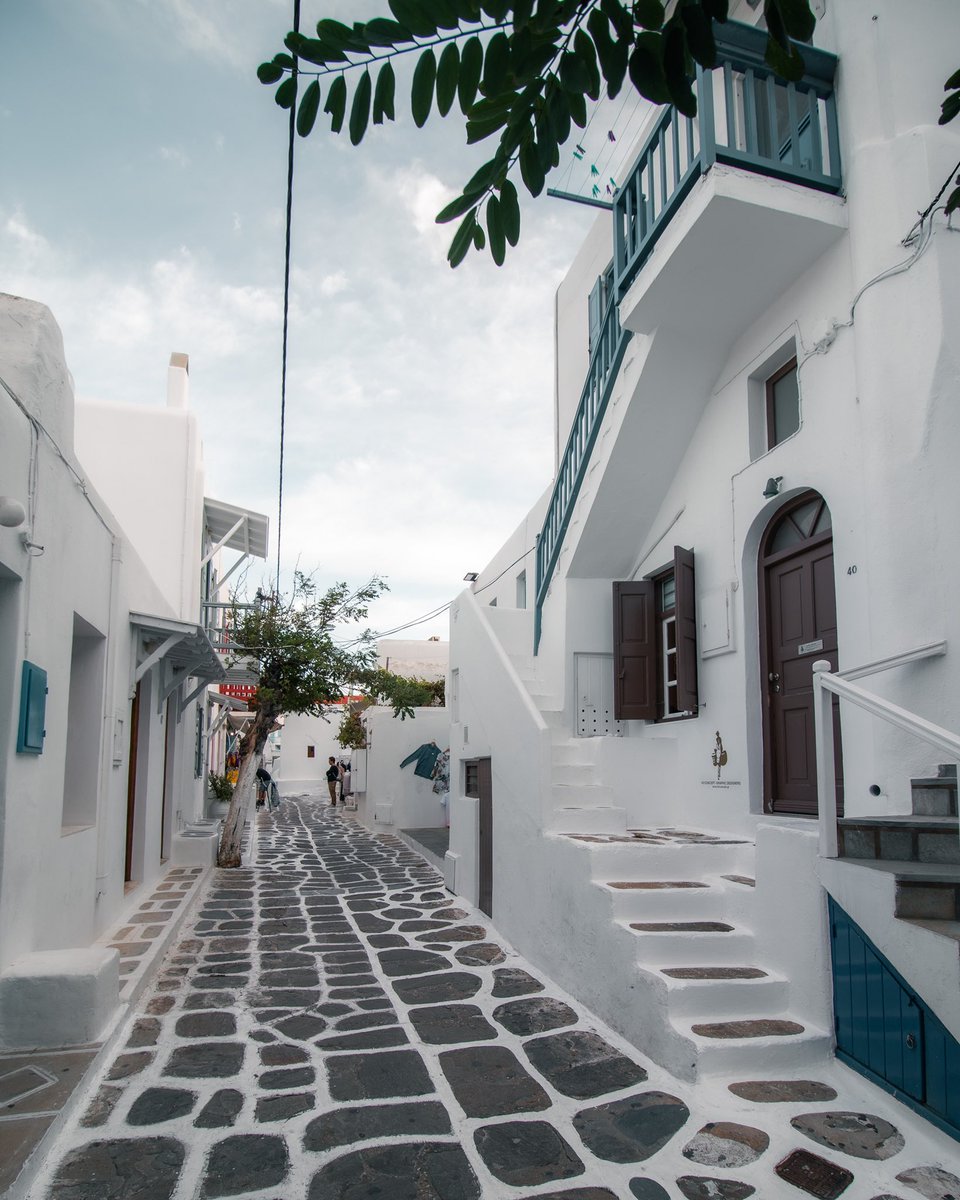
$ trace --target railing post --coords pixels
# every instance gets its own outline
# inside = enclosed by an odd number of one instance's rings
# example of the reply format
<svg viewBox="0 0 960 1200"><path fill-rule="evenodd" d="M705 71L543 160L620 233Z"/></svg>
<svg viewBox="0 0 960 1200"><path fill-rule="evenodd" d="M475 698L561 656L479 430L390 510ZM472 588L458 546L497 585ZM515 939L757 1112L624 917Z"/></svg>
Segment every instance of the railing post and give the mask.
<svg viewBox="0 0 960 1200"><path fill-rule="evenodd" d="M704 70L698 66L697 71L697 100L700 131L700 156L703 172L707 172L716 160L716 122L713 87L713 72Z"/></svg>
<svg viewBox="0 0 960 1200"><path fill-rule="evenodd" d="M823 683L822 674L831 672L831 663L827 660L816 660L813 664L814 713L817 772L818 809L819 817L819 854L825 858L838 858L838 853L835 753L833 717L833 695Z"/></svg>

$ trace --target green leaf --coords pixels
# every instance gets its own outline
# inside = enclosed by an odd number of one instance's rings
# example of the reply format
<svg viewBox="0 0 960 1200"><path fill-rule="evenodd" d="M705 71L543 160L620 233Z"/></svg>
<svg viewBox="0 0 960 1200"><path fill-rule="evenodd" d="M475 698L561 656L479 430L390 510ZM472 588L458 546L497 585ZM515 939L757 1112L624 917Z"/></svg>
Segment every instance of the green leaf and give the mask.
<svg viewBox="0 0 960 1200"><path fill-rule="evenodd" d="M620 39L632 40L634 30L632 14L625 9L624 5L617 0L601 0L600 6L601 10L609 19Z"/></svg>
<svg viewBox="0 0 960 1200"><path fill-rule="evenodd" d="M949 216L955 211L960 209L960 185L949 195L945 208L945 215ZM955 182L960 183L960 175Z"/></svg>
<svg viewBox="0 0 960 1200"><path fill-rule="evenodd" d="M278 106L284 109L288 109L292 108L296 100L297 90L297 82L296 77L292 76L284 80L279 86L275 94L275 101Z"/></svg>
<svg viewBox="0 0 960 1200"><path fill-rule="evenodd" d="M257 76L260 82L267 85L273 84L282 78L285 73L282 67L275 62L265 62L260 64L257 70Z"/></svg>
<svg viewBox="0 0 960 1200"><path fill-rule="evenodd" d="M435 222L439 224L443 224L462 216L471 208L475 207L477 203L477 196L468 194L466 192L447 205L436 215Z"/></svg>
<svg viewBox="0 0 960 1200"><path fill-rule="evenodd" d="M703 9L707 16L716 21L724 24L728 20L729 5L728 0L702 0Z"/></svg>
<svg viewBox="0 0 960 1200"><path fill-rule="evenodd" d="M689 72L690 67L684 25L675 19L668 26L663 35L663 66L671 101L681 114L691 118L696 117L697 107L696 98L693 92Z"/></svg>
<svg viewBox="0 0 960 1200"><path fill-rule="evenodd" d="M477 226L476 215L476 207L474 207L464 217L453 238L448 253L448 257L451 267L456 267L464 258L473 240L474 230Z"/></svg>
<svg viewBox="0 0 960 1200"><path fill-rule="evenodd" d="M585 128L587 121L587 114L586 99L584 95L571 93L567 95L567 100L571 121L581 129Z"/></svg>
<svg viewBox="0 0 960 1200"><path fill-rule="evenodd" d="M362 139L366 130L370 113L372 83L369 71L364 71L357 84L351 111L349 125L349 134L352 145L358 145Z"/></svg>
<svg viewBox="0 0 960 1200"><path fill-rule="evenodd" d="M436 22L432 21L425 5L418 0L388 0L389 8L398 22L416 36L428 37L436 34L438 28Z"/></svg>
<svg viewBox="0 0 960 1200"><path fill-rule="evenodd" d="M794 39L805 42L812 37L815 29L816 19L810 8L808 0L766 0L765 9L775 6L779 13L784 28L789 36Z"/></svg>
<svg viewBox="0 0 960 1200"><path fill-rule="evenodd" d="M600 92L600 74L595 47L592 41L582 28L577 28L574 40L574 51L581 62L588 78L588 86L582 90L593 100L598 100Z"/></svg>
<svg viewBox="0 0 960 1200"><path fill-rule="evenodd" d="M330 19L321 19L317 25L318 38L327 45L336 50L343 50L348 48L352 40L352 32L350 28L341 22Z"/></svg>
<svg viewBox="0 0 960 1200"><path fill-rule="evenodd" d="M534 4L533 0L515 0L512 6L513 12L512 16L514 31L516 32L527 25L532 17Z"/></svg>
<svg viewBox="0 0 960 1200"><path fill-rule="evenodd" d="M557 144L564 144L570 135L571 115L569 101L567 95L559 89L554 89L548 97L547 106L547 113L553 141Z"/></svg>
<svg viewBox="0 0 960 1200"><path fill-rule="evenodd" d="M510 0L481 0L481 9L496 22L504 21L513 6Z"/></svg>
<svg viewBox="0 0 960 1200"><path fill-rule="evenodd" d="M319 110L319 104L321 96L319 81L313 80L306 89L300 102L296 123L297 134L302 137L307 137L312 130Z"/></svg>
<svg viewBox="0 0 960 1200"><path fill-rule="evenodd" d="M486 243L486 239L481 225L479 223L475 225L473 232L473 246L479 251L484 249Z"/></svg>
<svg viewBox="0 0 960 1200"><path fill-rule="evenodd" d="M506 250L506 242L500 212L500 205L498 200L494 195L487 200L486 211L486 218L491 254L497 266L501 266L504 262Z"/></svg>
<svg viewBox="0 0 960 1200"><path fill-rule="evenodd" d="M461 110L465 115L473 104L475 100L483 66L483 48L479 37L473 36L464 45L461 52L460 70L458 82L458 96Z"/></svg>
<svg viewBox="0 0 960 1200"><path fill-rule="evenodd" d="M638 34L632 54L629 59L629 72L631 80L635 87L643 96L657 104L670 103L671 96L660 55L662 41L658 35L650 33Z"/></svg>
<svg viewBox="0 0 960 1200"><path fill-rule="evenodd" d="M318 39L313 39L291 33L285 37L285 43L292 52L300 58L317 65L325 65L331 62L347 61L347 56L345 52L334 49Z"/></svg>
<svg viewBox="0 0 960 1200"><path fill-rule="evenodd" d="M467 120L466 127L468 145L474 144L488 137L503 127L507 120L507 116L500 116L479 121Z"/></svg>
<svg viewBox="0 0 960 1200"><path fill-rule="evenodd" d="M337 75L329 88L326 102L323 111L331 116L331 130L337 134L341 131L344 119L347 93L346 81L342 75Z"/></svg>
<svg viewBox="0 0 960 1200"><path fill-rule="evenodd" d="M487 162L473 175L464 188L464 193L476 197L486 191L498 178L502 173L504 166L495 158Z"/></svg>
<svg viewBox="0 0 960 1200"><path fill-rule="evenodd" d="M506 179L500 187L500 217L505 237L511 246L516 246L519 240L521 216L517 189L511 180Z"/></svg>
<svg viewBox="0 0 960 1200"><path fill-rule="evenodd" d="M509 37L501 30L493 36L487 45L484 59L483 80L483 89L485 94L489 96L498 93L504 85L509 67L510 55Z"/></svg>
<svg viewBox="0 0 960 1200"><path fill-rule="evenodd" d="M421 128L428 119L433 100L436 71L436 59L432 48L425 51L421 56L414 71L411 94L411 110L416 127Z"/></svg>
<svg viewBox="0 0 960 1200"><path fill-rule="evenodd" d="M460 56L459 49L455 41L451 41L446 46L441 54L437 70L436 86L437 102L437 108L440 115L445 117L450 110L457 93L457 87L460 68Z"/></svg>
<svg viewBox="0 0 960 1200"><path fill-rule="evenodd" d="M628 62L627 42L614 43L610 35L609 20L597 9L593 9L588 19L588 28L594 42L601 72L607 84L608 95L613 99L619 92Z"/></svg>
<svg viewBox="0 0 960 1200"><path fill-rule="evenodd" d="M544 170L540 163L540 156L532 137L521 145L519 153L519 162L522 179L529 193L536 198L543 190L545 178Z"/></svg>
<svg viewBox="0 0 960 1200"><path fill-rule="evenodd" d="M634 0L633 10L634 18L643 28L656 31L662 28L665 18L665 9L661 0Z"/></svg>
<svg viewBox="0 0 960 1200"><path fill-rule="evenodd" d="M955 118L960 110L960 90L953 93L942 102L941 114L937 124L945 125Z"/></svg>
<svg viewBox="0 0 960 1200"><path fill-rule="evenodd" d="M765 61L779 76L786 80L796 82L802 78L804 67L803 59L796 47L791 45L788 53L771 33L766 44Z"/></svg>
<svg viewBox="0 0 960 1200"><path fill-rule="evenodd" d="M376 18L366 23L364 27L364 33L369 43L374 46L390 47L415 40L412 35L401 23L384 18Z"/></svg>
<svg viewBox="0 0 960 1200"><path fill-rule="evenodd" d="M395 120L395 74L391 63L388 59L381 68L377 78L373 104L373 124L381 125L384 119Z"/></svg>
<svg viewBox="0 0 960 1200"><path fill-rule="evenodd" d="M958 70L944 83L944 91L960 88L960 70Z"/></svg>
<svg viewBox="0 0 960 1200"><path fill-rule="evenodd" d="M435 21L438 28L448 30L456 29L459 24L459 17L453 4L448 0L429 0L429 10L431 18Z"/></svg>
<svg viewBox="0 0 960 1200"><path fill-rule="evenodd" d="M687 42L691 55L701 66L711 69L716 65L717 53L711 20L698 5L687 5L680 10L685 29Z"/></svg>

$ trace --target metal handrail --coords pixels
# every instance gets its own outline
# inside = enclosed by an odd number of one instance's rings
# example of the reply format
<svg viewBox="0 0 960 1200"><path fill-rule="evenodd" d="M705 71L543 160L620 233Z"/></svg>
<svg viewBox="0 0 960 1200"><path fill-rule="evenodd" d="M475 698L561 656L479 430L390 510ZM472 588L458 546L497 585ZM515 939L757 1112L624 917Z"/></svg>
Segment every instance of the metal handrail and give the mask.
<svg viewBox="0 0 960 1200"><path fill-rule="evenodd" d="M765 32L733 21L715 27L719 62L713 71L698 69L695 87L698 109L696 117L688 118L672 107L665 108L643 146L627 180L614 198L615 276L617 296L622 296L697 179L719 162L833 193L840 191L839 139L833 81L837 60L833 54L798 44L806 68L799 82L784 82L764 63Z"/></svg>
<svg viewBox="0 0 960 1200"><path fill-rule="evenodd" d="M537 653L540 638L542 607L592 451L631 333L621 327L615 296L611 291L598 336L591 352L586 379L563 453L536 547L536 589L534 632L534 654Z"/></svg>
<svg viewBox="0 0 960 1200"><path fill-rule="evenodd" d="M833 721L833 696L849 701L868 712L944 751L951 757L960 759L960 736L901 707L850 681L908 663L946 654L947 642L939 641L841 673L833 673L828 659L813 662L813 680L820 851L821 857L836 858L838 854L835 751Z"/></svg>

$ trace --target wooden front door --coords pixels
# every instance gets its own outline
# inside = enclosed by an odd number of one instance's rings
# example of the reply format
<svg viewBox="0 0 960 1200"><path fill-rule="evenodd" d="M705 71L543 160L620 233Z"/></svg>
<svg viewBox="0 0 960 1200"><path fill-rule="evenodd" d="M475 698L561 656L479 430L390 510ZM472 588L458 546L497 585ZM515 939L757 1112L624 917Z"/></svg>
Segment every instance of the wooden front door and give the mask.
<svg viewBox="0 0 960 1200"><path fill-rule="evenodd" d="M138 682L131 707L128 765L127 806L125 844L125 865L124 878L125 882L131 882L133 877L134 836L137 794L137 763L139 736L139 721L141 701L141 684Z"/></svg>
<svg viewBox="0 0 960 1200"><path fill-rule="evenodd" d="M826 658L836 671L838 644L831 519L827 505L821 496L809 492L779 512L762 542L760 567L763 623L762 687L764 692L765 810L769 812L813 816L818 812L817 798L812 663ZM835 738L838 760L840 754L839 719L835 708ZM838 782L838 801L843 796Z"/></svg>
<svg viewBox="0 0 960 1200"><path fill-rule="evenodd" d="M492 783L491 760L487 758L478 759L478 894L478 908L492 918L493 863L493 836Z"/></svg>

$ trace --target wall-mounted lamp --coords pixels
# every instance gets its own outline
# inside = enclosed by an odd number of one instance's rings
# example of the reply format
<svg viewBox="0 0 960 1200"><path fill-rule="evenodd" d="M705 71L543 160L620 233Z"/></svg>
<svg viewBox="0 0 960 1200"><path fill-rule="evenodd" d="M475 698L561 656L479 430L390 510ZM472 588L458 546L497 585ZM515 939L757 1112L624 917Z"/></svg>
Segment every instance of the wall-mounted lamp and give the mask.
<svg viewBox="0 0 960 1200"><path fill-rule="evenodd" d="M474 572L467 572L464 577L464 581L470 583L474 583L478 578L478 573Z"/></svg>
<svg viewBox="0 0 960 1200"><path fill-rule="evenodd" d="M782 476L768 478L763 493L764 498L769 499L776 497L780 493L782 480Z"/></svg>
<svg viewBox="0 0 960 1200"><path fill-rule="evenodd" d="M0 496L0 526L8 528L17 528L26 521L26 511L23 505L14 498L6 496Z"/></svg>

